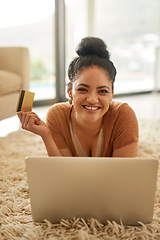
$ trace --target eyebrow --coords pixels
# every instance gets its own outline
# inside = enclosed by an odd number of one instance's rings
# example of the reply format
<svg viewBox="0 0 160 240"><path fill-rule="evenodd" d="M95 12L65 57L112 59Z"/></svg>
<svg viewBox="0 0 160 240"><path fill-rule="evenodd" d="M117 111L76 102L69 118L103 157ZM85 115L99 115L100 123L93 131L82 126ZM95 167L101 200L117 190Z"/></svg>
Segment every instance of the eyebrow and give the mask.
<svg viewBox="0 0 160 240"><path fill-rule="evenodd" d="M82 86L87 87L85 88L90 88L90 86L86 84L80 83L82 84L77 85L77 87ZM110 87L109 87L105 85L104 86L100 86L96 88L99 89L106 88L110 90Z"/></svg>

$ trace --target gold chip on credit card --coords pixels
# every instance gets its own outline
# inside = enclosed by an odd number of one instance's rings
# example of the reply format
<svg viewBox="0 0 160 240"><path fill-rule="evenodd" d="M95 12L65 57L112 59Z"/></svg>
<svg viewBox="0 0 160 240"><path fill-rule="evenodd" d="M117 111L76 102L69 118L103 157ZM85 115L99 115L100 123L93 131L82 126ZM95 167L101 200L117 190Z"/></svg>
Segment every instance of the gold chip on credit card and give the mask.
<svg viewBox="0 0 160 240"><path fill-rule="evenodd" d="M18 101L16 111L18 112L23 110L32 109L34 98L35 93L33 92L22 90L20 90L19 98Z"/></svg>

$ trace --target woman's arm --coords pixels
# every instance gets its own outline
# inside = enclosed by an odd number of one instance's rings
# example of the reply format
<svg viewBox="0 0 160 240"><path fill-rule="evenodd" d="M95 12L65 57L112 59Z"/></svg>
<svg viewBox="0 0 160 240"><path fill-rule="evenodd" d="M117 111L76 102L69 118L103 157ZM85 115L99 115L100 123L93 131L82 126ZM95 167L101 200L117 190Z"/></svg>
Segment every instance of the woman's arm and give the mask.
<svg viewBox="0 0 160 240"><path fill-rule="evenodd" d="M21 111L17 113L22 125L22 129L28 130L29 131L40 136L41 136L42 139L45 145L48 155L49 156L71 156L69 149L65 149L59 150L53 139L50 131L47 125L33 112L29 110L25 111Z"/></svg>
<svg viewBox="0 0 160 240"><path fill-rule="evenodd" d="M128 104L122 104L120 108L119 107L119 112L116 119L114 126L113 137L113 146L112 157L136 157L137 152L138 148L139 134L139 130L138 121L134 111L133 110Z"/></svg>
<svg viewBox="0 0 160 240"><path fill-rule="evenodd" d="M120 148L118 148L114 150L113 151L112 157L136 157L137 154L138 144L139 143L135 142L124 146Z"/></svg>
<svg viewBox="0 0 160 240"><path fill-rule="evenodd" d="M72 156L72 155L69 150L70 149L63 149L59 150L53 139L50 131L48 127L48 133L46 134L42 137L44 144L45 144L48 155L49 156Z"/></svg>

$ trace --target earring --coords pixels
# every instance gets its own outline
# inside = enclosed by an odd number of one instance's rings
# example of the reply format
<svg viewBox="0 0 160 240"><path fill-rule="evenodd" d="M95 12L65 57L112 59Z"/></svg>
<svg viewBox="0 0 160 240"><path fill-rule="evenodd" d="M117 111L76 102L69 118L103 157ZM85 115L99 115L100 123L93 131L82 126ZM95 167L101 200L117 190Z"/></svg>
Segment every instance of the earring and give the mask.
<svg viewBox="0 0 160 240"><path fill-rule="evenodd" d="M69 102L72 106L72 99L70 97Z"/></svg>

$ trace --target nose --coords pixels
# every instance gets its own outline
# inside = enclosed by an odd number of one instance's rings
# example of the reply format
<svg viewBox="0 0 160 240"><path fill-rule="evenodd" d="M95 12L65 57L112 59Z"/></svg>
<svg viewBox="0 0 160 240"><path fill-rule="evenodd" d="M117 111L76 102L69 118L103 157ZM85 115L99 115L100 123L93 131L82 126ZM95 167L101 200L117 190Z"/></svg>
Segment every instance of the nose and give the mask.
<svg viewBox="0 0 160 240"><path fill-rule="evenodd" d="M88 103L93 104L97 103L98 101L98 97L96 93L90 93L87 97L87 99Z"/></svg>

